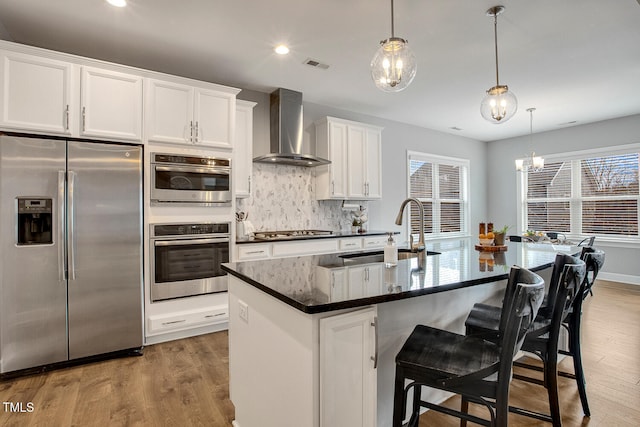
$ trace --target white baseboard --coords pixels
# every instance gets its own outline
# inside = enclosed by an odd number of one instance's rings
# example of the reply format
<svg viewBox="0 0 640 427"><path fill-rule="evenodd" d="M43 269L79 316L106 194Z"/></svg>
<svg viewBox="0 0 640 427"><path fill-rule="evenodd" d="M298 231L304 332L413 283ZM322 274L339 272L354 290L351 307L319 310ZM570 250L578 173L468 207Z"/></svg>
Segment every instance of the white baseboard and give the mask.
<svg viewBox="0 0 640 427"><path fill-rule="evenodd" d="M598 279L624 283L629 284L636 285L640 285L640 276L630 275L615 273L603 272L598 273Z"/></svg>
<svg viewBox="0 0 640 427"><path fill-rule="evenodd" d="M233 420L232 423L232 427L240 427L239 422L238 424L236 420Z"/></svg>

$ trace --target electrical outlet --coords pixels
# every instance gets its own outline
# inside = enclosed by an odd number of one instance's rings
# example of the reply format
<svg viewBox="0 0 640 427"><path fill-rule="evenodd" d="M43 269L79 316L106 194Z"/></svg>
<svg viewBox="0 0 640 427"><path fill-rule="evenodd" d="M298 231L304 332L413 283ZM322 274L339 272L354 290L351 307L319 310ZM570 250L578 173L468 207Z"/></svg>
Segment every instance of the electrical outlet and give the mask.
<svg viewBox="0 0 640 427"><path fill-rule="evenodd" d="M248 306L244 301L239 300L238 302L239 312L239 317L245 321L246 322L248 322L249 307Z"/></svg>

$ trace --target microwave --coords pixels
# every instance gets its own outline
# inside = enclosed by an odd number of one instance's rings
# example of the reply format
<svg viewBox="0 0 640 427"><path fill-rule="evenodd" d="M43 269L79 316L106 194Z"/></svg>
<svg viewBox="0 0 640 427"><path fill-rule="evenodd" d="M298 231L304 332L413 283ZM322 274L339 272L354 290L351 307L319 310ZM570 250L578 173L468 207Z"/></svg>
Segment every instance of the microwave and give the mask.
<svg viewBox="0 0 640 427"><path fill-rule="evenodd" d="M231 171L231 162L230 158L189 156L175 154L151 153L151 187L150 196L152 204L180 204L212 206L218 204L228 203L232 202Z"/></svg>

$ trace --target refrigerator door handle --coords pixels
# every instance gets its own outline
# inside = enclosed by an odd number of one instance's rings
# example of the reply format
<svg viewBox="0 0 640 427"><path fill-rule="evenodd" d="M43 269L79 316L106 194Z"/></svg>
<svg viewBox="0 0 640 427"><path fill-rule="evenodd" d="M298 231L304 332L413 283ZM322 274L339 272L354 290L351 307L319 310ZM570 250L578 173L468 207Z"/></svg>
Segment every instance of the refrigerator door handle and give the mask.
<svg viewBox="0 0 640 427"><path fill-rule="evenodd" d="M75 227L75 217L74 194L76 173L72 171L69 171L68 198L68 246L69 268L69 276L70 280L76 280L75 261L75 235L74 231Z"/></svg>
<svg viewBox="0 0 640 427"><path fill-rule="evenodd" d="M58 256L59 280L63 281L67 280L67 276L65 258L65 252L66 248L64 236L65 236L65 180L66 176L65 171L60 170L58 173L58 221L57 234Z"/></svg>

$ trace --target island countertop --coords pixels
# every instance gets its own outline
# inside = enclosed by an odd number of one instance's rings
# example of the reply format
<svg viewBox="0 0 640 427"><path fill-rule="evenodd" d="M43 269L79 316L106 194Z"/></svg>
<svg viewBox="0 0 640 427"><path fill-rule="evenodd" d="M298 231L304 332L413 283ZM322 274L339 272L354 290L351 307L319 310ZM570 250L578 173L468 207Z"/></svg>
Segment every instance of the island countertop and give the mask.
<svg viewBox="0 0 640 427"><path fill-rule="evenodd" d="M511 265L517 265L535 271L551 267L557 252L574 253L579 252L576 247L508 242L506 250L492 252L475 250L475 240L461 239L427 244L428 254L423 264L417 258L401 259L395 267L386 267L380 256L367 252L318 255L223 264L222 268L230 274L282 301L292 307L309 314L364 306L409 298L482 284L495 282L506 278Z"/></svg>

